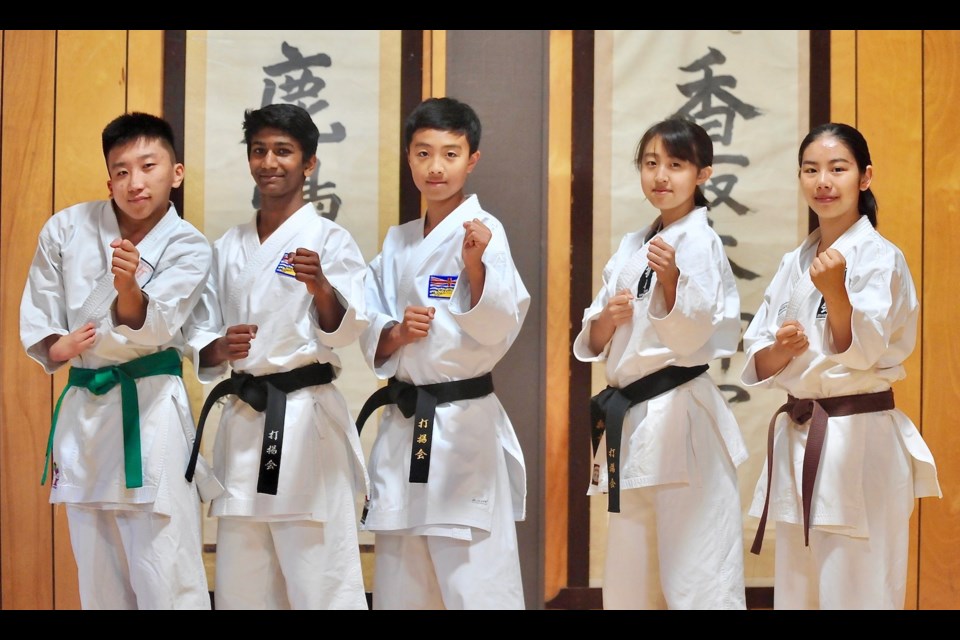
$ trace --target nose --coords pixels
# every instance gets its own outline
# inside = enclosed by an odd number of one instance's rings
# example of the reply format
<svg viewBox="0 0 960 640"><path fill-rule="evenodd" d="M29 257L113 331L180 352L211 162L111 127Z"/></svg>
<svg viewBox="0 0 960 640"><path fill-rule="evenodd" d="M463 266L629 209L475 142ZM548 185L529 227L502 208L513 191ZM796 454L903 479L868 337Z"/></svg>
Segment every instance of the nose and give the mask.
<svg viewBox="0 0 960 640"><path fill-rule="evenodd" d="M817 185L817 189L828 189L830 186L829 175L829 171L822 171L818 173Z"/></svg>
<svg viewBox="0 0 960 640"><path fill-rule="evenodd" d="M443 174L444 169L440 157L435 157L437 158L432 159L429 165L428 169L430 174L438 176Z"/></svg>
<svg viewBox="0 0 960 640"><path fill-rule="evenodd" d="M658 165L655 174L655 181L660 182L666 182L667 178L666 172L666 168L662 165Z"/></svg>
<svg viewBox="0 0 960 640"><path fill-rule="evenodd" d="M273 167L277 165L277 157L272 150L267 150L263 157L262 165L266 167Z"/></svg>

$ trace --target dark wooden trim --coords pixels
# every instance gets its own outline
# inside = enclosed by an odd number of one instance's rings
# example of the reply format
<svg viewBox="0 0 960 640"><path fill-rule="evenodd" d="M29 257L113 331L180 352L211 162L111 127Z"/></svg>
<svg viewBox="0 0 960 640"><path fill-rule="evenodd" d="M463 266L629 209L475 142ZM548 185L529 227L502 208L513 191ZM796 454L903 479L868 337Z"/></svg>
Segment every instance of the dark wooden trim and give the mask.
<svg viewBox="0 0 960 640"><path fill-rule="evenodd" d="M570 345L581 330L583 310L590 305L593 295L592 269L593 215L594 73L594 30L573 30L572 93L572 119L571 164L572 170L570 239L571 249L570 320ZM571 588L587 587L589 583L590 502L585 490L591 463L589 400L591 391L591 365L576 360L571 351L569 356L570 372L568 409L569 415L568 537L567 568L567 586Z"/></svg>
<svg viewBox="0 0 960 640"><path fill-rule="evenodd" d="M174 133L176 154L179 161L183 163L184 153L185 121L185 98L186 30L165 30L163 40L163 117L170 123ZM185 216L183 186L171 191L171 198L181 217Z"/></svg>
<svg viewBox="0 0 960 640"><path fill-rule="evenodd" d="M400 155L399 212L400 224L420 217L420 194L414 183L405 159L403 122L409 113L422 101L423 65L423 30L401 30L401 75L400 79L401 93L401 124L398 148Z"/></svg>

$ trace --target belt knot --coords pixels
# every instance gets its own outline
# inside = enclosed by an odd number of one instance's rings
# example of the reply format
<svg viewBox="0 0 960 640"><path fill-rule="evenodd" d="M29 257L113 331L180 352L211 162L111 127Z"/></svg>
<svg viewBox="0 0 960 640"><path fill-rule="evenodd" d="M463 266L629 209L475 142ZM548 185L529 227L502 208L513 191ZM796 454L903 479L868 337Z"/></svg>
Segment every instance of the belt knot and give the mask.
<svg viewBox="0 0 960 640"><path fill-rule="evenodd" d="M814 400L810 399L793 399L789 409L789 413L792 421L797 424L803 424L810 420L813 414L814 406Z"/></svg>
<svg viewBox="0 0 960 640"><path fill-rule="evenodd" d="M115 366L100 369L95 372L86 388L96 395L104 395L119 383L121 378L119 368Z"/></svg>

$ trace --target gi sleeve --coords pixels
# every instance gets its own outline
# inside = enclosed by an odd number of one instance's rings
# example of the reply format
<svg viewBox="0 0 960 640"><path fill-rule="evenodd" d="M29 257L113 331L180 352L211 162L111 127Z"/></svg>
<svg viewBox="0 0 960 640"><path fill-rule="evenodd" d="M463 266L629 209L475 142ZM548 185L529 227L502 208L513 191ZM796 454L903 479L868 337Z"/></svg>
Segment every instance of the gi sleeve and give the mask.
<svg viewBox="0 0 960 640"><path fill-rule="evenodd" d="M28 356L42 365L46 373L53 373L65 363L50 361L48 348L44 341L49 335L65 335L70 332L66 310L63 303L65 296L62 276L61 249L66 231L60 227L54 217L47 221L40 233L37 248L30 266L20 305L20 335L22 344Z"/></svg>
<svg viewBox="0 0 960 640"><path fill-rule="evenodd" d="M325 235L324 245L320 251L321 266L324 275L334 289L336 297L346 311L338 327L334 332L325 332L320 326L316 305L310 304L311 318L316 328L316 334L320 343L329 348L345 347L355 341L369 324L365 311L365 300L364 283L366 264L355 240L346 229L330 222L330 232Z"/></svg>
<svg viewBox="0 0 960 640"><path fill-rule="evenodd" d="M368 321L366 328L360 334L358 341L365 360L373 372L382 380L395 375L399 362L399 356L396 352L378 366L376 362L376 353L382 331L389 326L401 322L393 313L395 296L393 292L387 292L384 287L383 254L381 253L373 259L366 269L363 282L364 290L365 311Z"/></svg>
<svg viewBox="0 0 960 640"><path fill-rule="evenodd" d="M602 286L589 307L584 310L581 330L575 339L572 348L574 356L581 362L606 361L609 352L610 342L609 340L600 354L594 354L590 348L590 333L593 323L608 303L610 298L610 282L614 269L616 254L607 261L602 273Z"/></svg>

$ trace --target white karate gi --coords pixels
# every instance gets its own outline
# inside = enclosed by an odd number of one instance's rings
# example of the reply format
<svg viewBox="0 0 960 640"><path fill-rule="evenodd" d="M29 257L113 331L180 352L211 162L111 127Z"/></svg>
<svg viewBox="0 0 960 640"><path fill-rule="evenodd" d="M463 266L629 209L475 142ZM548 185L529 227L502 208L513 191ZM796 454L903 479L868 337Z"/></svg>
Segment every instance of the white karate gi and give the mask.
<svg viewBox="0 0 960 640"><path fill-rule="evenodd" d="M767 526L776 521L775 608L903 608L906 582L909 524L915 497L941 496L933 457L913 423L900 409L829 418L811 508L810 548L804 547L801 483L802 460L810 422L797 426L783 413L776 422L772 485ZM836 353L821 295L810 280L809 269L821 236L818 228L798 248L785 255L743 340L747 358L741 379L745 385L780 388L798 398L821 398L883 391L905 376L904 361L914 349L919 306L909 269L901 250L881 236L864 215L832 245L846 258L846 288L852 305L852 345L842 353ZM766 380L757 379L755 355L774 342L777 329L790 319L798 320L809 339L809 349ZM766 462L756 487L750 515L761 516L767 485Z"/></svg>
<svg viewBox="0 0 960 640"><path fill-rule="evenodd" d="M371 493L363 527L377 533L374 608L445 606L449 608L524 608L514 523L525 518L526 480L524 459L514 428L495 393L479 398L442 404L436 406L428 483L409 483L413 418L405 418L396 405L386 405L370 457ZM380 379L392 377L417 385L469 379L491 372L517 338L531 300L513 261L504 228L496 218L482 209L476 196L471 195L424 238L424 218L391 228L384 239L382 252L370 263L365 283L367 309L372 323L360 338L366 360ZM401 322L407 306L435 307L436 311L426 338L401 347L378 367L374 355L382 330L390 324ZM481 259L486 269L483 294L475 307L470 308L470 288L462 260L463 223L478 217L493 233ZM423 586L422 567L413 566L430 560L444 596L429 603L410 594ZM420 556L388 559L388 548L420 545ZM384 540L391 535L430 536L430 540ZM472 583L483 587L466 594L456 585ZM463 581L454 579L453 572L467 573ZM450 549L445 563L440 546Z"/></svg>
<svg viewBox="0 0 960 640"><path fill-rule="evenodd" d="M359 436L346 402L334 383L303 388L287 394L280 472L276 495L256 493L265 415L233 395L226 396L214 447L214 471L227 490L211 503L210 516L219 516L215 598L216 608L367 608L357 537L357 497L367 494L368 480ZM189 326L189 339L201 382L211 382L227 371L230 363L208 368L199 366L199 350L237 324L258 325L248 357L232 362L233 370L258 376L293 370L314 363L330 363L338 374L342 364L334 349L351 344L366 326L363 291L365 261L354 239L345 228L321 216L313 204L308 202L260 244L255 220L231 228L213 244L214 264L210 280ZM283 272L285 255L301 247L318 252L323 272L346 311L339 328L329 334L320 327L314 300L304 283Z"/></svg>
<svg viewBox="0 0 960 640"><path fill-rule="evenodd" d="M605 608L669 608L673 609L744 608L742 514L735 468L749 455L734 415L713 380L706 374L629 409L624 419L620 455L621 513L610 513L603 594ZM617 327L604 352L595 355L588 346L592 324L617 291L627 287L636 295L647 264L649 228L626 234L603 270L603 286L583 316L582 329L573 344L574 357L583 362L605 361L607 384L619 388L670 365L689 368L736 353L740 334L740 305L735 280L719 237L709 226L706 208L697 208L656 234L675 249L675 260L680 272L674 308L668 312L655 272L649 272L650 286L635 299L632 322ZM608 492L605 435L597 451L589 495Z"/></svg>
<svg viewBox="0 0 960 640"><path fill-rule="evenodd" d="M182 377L165 375L137 378L143 483L140 488L126 488L120 385L99 396L82 387L71 387L62 399L53 447L50 502L66 503L72 543L78 566L81 603L84 608L210 608L200 532L198 491L183 477L194 436L194 422ZM43 339L52 334L65 335L91 321L96 327L96 343L70 362L71 366L93 369L120 364L170 348L182 354L185 348L180 328L200 296L211 265L210 245L199 231L179 217L173 205L151 231L136 245L142 259L137 278L147 299L146 318L140 330L115 324L111 242L121 235L110 199L76 204L55 214L44 224L20 304L20 336L27 353L51 374L64 364L51 361ZM222 490L201 459L196 484L207 498Z"/></svg>

